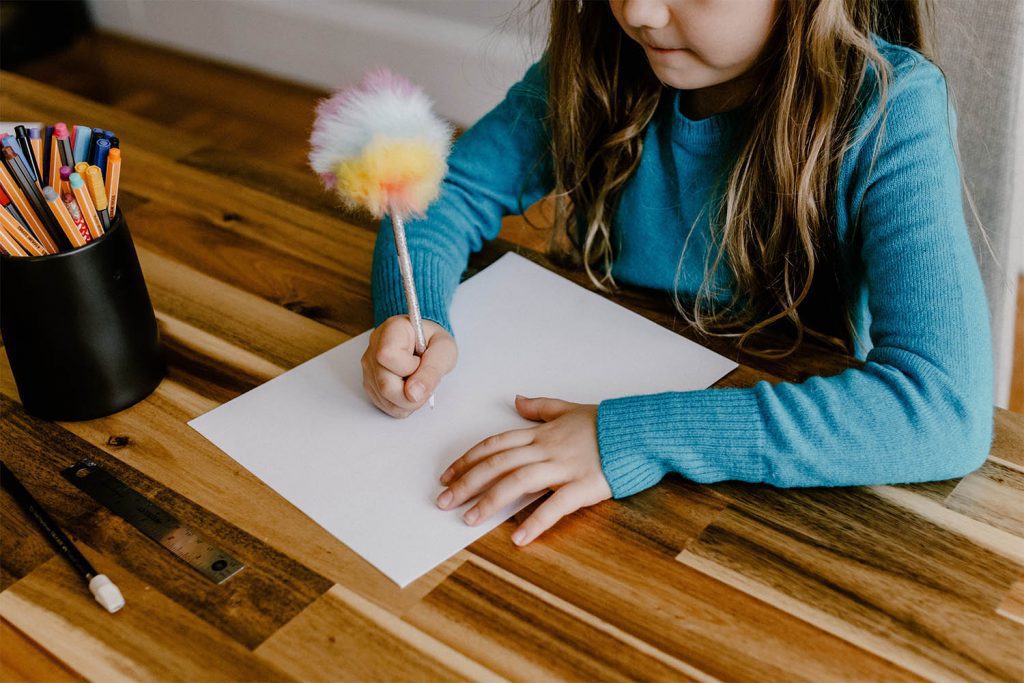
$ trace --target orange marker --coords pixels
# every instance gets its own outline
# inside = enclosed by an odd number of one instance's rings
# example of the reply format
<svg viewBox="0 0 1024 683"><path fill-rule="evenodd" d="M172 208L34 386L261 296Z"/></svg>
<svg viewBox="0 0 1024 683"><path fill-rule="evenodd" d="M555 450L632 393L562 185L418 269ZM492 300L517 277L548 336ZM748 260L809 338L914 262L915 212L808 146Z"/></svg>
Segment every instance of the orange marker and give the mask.
<svg viewBox="0 0 1024 683"><path fill-rule="evenodd" d="M0 184L28 224L33 236L33 241L37 244L42 244L46 253L57 253L58 249L52 240L41 222L39 217L31 207L24 194L4 165L0 163ZM27 245L19 239L22 246L28 249ZM11 235L17 237L16 232ZM13 223L18 223L12 218Z"/></svg>
<svg viewBox="0 0 1024 683"><path fill-rule="evenodd" d="M74 172L79 173L84 179L86 174L86 170L88 169L89 165L87 161L82 161L74 164Z"/></svg>
<svg viewBox="0 0 1024 683"><path fill-rule="evenodd" d="M58 223L73 247L77 247L84 246L88 241L79 233L67 208L63 202L58 196L52 187L46 187L43 191L44 196L51 211L57 219Z"/></svg>
<svg viewBox="0 0 1024 683"><path fill-rule="evenodd" d="M84 216L90 232L95 239L104 234L104 232L89 192L81 175L78 172L71 174L69 181L75 198Z"/></svg>
<svg viewBox="0 0 1024 683"><path fill-rule="evenodd" d="M9 236L17 242L28 255L39 256L49 253L44 248L25 228L8 213L5 211L0 213L0 228Z"/></svg>
<svg viewBox="0 0 1024 683"><path fill-rule="evenodd" d="M52 187L59 186L60 178L59 172L62 165L61 159L56 138L51 141L48 184Z"/></svg>
<svg viewBox="0 0 1024 683"><path fill-rule="evenodd" d="M30 137L30 144L32 148L36 163L36 169L39 179L43 178L43 141L40 128L29 129Z"/></svg>
<svg viewBox="0 0 1024 683"><path fill-rule="evenodd" d="M69 191L61 197L75 225L79 232L87 242L92 240L92 237L80 208L72 193Z"/></svg>
<svg viewBox="0 0 1024 683"><path fill-rule="evenodd" d="M105 181L109 217L112 222L115 217L118 194L119 179L121 163L121 150L118 148L111 148L108 154Z"/></svg>
<svg viewBox="0 0 1024 683"><path fill-rule="evenodd" d="M107 201L102 172L98 166L92 165L87 169L85 181L104 230L110 229L110 222L107 211Z"/></svg>
<svg viewBox="0 0 1024 683"><path fill-rule="evenodd" d="M26 256L29 254L0 226L0 251L10 256Z"/></svg>

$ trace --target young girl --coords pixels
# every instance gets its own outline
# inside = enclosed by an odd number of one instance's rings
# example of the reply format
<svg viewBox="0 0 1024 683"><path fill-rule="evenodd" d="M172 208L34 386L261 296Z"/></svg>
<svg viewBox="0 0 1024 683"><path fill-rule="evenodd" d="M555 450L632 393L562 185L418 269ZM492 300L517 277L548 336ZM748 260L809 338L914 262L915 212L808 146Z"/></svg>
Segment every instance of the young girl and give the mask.
<svg viewBox="0 0 1024 683"><path fill-rule="evenodd" d="M428 350L418 359L405 307L390 226L380 229L373 269L376 327L363 360L365 390L380 409L399 418L418 410L455 364L457 353L446 312L470 253L499 233L501 219L555 191L554 250L574 258L599 288L634 285L669 291L682 315L703 332L736 336L742 347L779 358L798 347L805 335L838 340L865 364L835 376L757 386L610 398L597 406L518 396L515 408L538 425L489 437L458 458L442 476L438 506L450 510L479 495L464 521L476 525L523 493L554 491L513 534L514 543L527 544L565 515L613 496L624 497L654 485L670 470L696 482L739 480L789 487L883 484L954 478L977 468L988 454L992 432L992 369L986 300L964 220L953 120L942 73L929 59L918 5L880 0L619 0L592 2L553 1L548 49L507 97L456 142L441 196L424 219L406 225L426 326ZM787 349L768 349L757 342L782 329L793 339Z"/></svg>

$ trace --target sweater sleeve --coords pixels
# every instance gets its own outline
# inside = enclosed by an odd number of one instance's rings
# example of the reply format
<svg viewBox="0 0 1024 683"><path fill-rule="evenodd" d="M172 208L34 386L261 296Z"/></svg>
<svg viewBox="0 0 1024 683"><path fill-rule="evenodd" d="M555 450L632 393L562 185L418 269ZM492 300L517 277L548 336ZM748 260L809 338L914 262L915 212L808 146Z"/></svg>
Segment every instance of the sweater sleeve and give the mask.
<svg viewBox="0 0 1024 683"><path fill-rule="evenodd" d="M430 206L424 218L406 221L405 229L423 317L436 322L452 332L448 311L455 290L468 263L469 253L480 250L484 241L495 238L499 234L502 216L519 213L549 193L554 185L550 162L549 139L545 119L547 112L547 58L545 53L508 92L505 99L458 138L448 159L449 169L442 183L440 195ZM372 273L374 324L378 325L389 317L407 312L390 218L385 218L381 224L374 250Z"/></svg>
<svg viewBox="0 0 1024 683"><path fill-rule="evenodd" d="M861 256L867 285L871 347L862 366L831 377L813 377L801 383L760 383L751 388L729 388L625 397L601 402L598 413L598 436L602 467L616 498L626 496L655 484L670 470L699 483L738 479L784 487L887 484L947 479L965 475L982 464L992 443L993 387L989 318L983 286L965 224L953 132L944 79L936 66L920 60L910 72L893 79L884 125L874 131L857 163L866 178L861 208Z"/></svg>

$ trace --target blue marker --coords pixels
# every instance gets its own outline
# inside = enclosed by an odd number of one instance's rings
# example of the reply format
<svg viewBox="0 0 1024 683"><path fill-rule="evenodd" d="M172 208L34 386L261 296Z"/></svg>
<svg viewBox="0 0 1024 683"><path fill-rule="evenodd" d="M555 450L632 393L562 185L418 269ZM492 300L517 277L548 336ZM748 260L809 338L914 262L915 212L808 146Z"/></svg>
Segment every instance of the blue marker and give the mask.
<svg viewBox="0 0 1024 683"><path fill-rule="evenodd" d="M89 153L92 136L92 130L86 126L74 125L75 135L75 142L73 148L73 157L75 162L88 161L89 157Z"/></svg>
<svg viewBox="0 0 1024 683"><path fill-rule="evenodd" d="M91 143L88 149L87 155L83 160L90 164L95 155L97 142L101 139L103 139L103 129L97 128L92 129Z"/></svg>
<svg viewBox="0 0 1024 683"><path fill-rule="evenodd" d="M105 138L101 138L96 143L94 158L91 164L99 167L100 168L105 180L105 170L108 156L111 146L110 141Z"/></svg>

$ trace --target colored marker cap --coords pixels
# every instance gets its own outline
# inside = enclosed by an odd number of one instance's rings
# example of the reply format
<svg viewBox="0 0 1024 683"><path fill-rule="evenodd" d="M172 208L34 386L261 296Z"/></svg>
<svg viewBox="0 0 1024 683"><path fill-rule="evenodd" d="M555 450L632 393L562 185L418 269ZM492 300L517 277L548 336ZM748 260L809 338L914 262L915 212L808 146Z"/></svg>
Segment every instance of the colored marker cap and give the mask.
<svg viewBox="0 0 1024 683"><path fill-rule="evenodd" d="M47 186L43 188L43 194L45 198L48 202L52 201L56 201L58 199L58 195L51 186Z"/></svg>
<svg viewBox="0 0 1024 683"><path fill-rule="evenodd" d="M54 126L54 135L59 139L63 139L69 137L69 133L67 127L65 123L56 123Z"/></svg>
<svg viewBox="0 0 1024 683"><path fill-rule="evenodd" d="M82 177L79 173L75 172L69 176L69 182L71 187L75 189L86 186Z"/></svg>
<svg viewBox="0 0 1024 683"><path fill-rule="evenodd" d="M65 181L69 179L69 176L75 171L70 167L65 165L60 167L59 173L60 175L60 179Z"/></svg>

